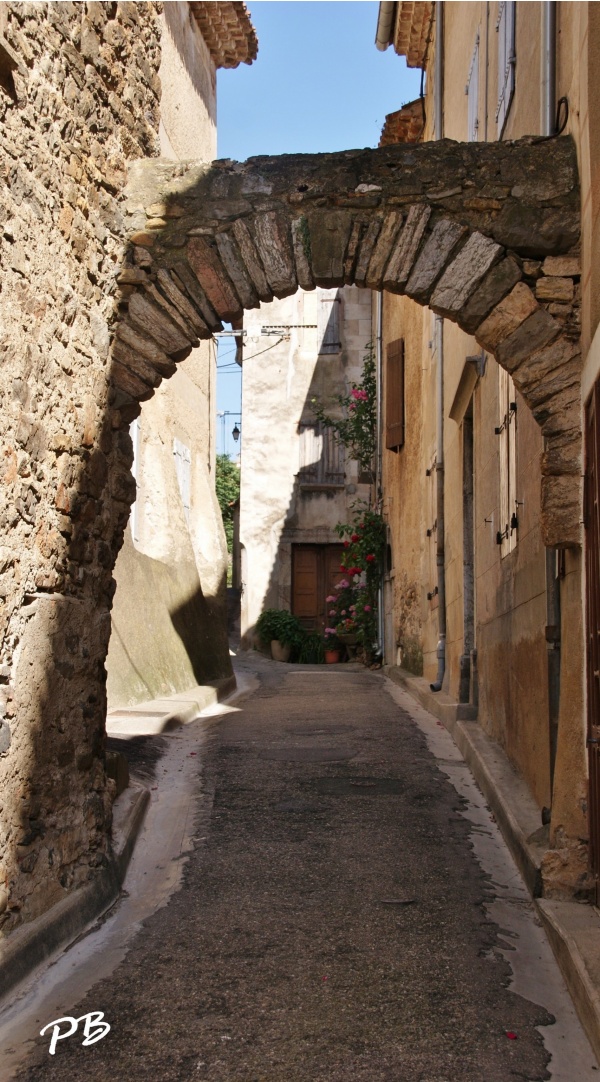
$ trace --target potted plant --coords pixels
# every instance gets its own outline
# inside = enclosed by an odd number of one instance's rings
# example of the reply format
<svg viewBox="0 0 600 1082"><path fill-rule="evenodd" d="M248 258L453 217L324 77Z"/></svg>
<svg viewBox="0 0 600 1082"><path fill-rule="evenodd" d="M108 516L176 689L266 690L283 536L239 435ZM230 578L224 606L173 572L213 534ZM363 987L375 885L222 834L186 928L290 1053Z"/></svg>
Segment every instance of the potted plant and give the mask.
<svg viewBox="0 0 600 1082"><path fill-rule="evenodd" d="M338 637L336 628L326 627L324 630L324 658L326 664L334 664L340 661L342 647Z"/></svg>
<svg viewBox="0 0 600 1082"><path fill-rule="evenodd" d="M266 609L260 615L256 624L256 630L262 642L271 646L271 653L274 660L285 662L289 661L293 650L297 651L301 648L305 633L298 619L288 610Z"/></svg>

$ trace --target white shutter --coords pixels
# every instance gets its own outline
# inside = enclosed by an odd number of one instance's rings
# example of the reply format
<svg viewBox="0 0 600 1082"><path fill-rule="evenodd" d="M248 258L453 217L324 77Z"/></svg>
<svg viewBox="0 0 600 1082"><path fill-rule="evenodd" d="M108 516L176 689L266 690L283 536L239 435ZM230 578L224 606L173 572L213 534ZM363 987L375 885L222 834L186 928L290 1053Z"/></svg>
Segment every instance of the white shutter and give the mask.
<svg viewBox="0 0 600 1082"><path fill-rule="evenodd" d="M175 437L173 444L173 452L175 460L176 474L180 493L184 510L186 521L189 525L191 501L191 450Z"/></svg>
<svg viewBox="0 0 600 1082"><path fill-rule="evenodd" d="M515 36L516 4L515 0L502 0L499 5L498 18L496 26L496 31L498 35L498 102L496 111L497 133L499 138L503 130L515 87Z"/></svg>
<svg viewBox="0 0 600 1082"><path fill-rule="evenodd" d="M468 132L467 137L468 141L477 141L479 138L479 34L477 34L474 52L471 64L468 81L466 88L466 92L468 99Z"/></svg>
<svg viewBox="0 0 600 1082"><path fill-rule="evenodd" d="M337 289L326 290L318 289L318 298L317 327L318 354L338 354L341 350L340 325L341 298Z"/></svg>

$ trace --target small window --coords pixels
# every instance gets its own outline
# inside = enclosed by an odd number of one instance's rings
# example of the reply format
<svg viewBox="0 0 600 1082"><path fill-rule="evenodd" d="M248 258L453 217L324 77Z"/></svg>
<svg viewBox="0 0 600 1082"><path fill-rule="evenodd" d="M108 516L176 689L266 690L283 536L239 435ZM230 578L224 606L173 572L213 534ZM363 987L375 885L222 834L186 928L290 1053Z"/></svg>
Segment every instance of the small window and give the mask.
<svg viewBox="0 0 600 1082"><path fill-rule="evenodd" d="M498 102L496 112L497 132L499 139L503 131L515 88L515 64L516 60L515 43L516 4L515 0L504 0L499 4L498 17L496 31L498 35Z"/></svg>
<svg viewBox="0 0 600 1082"><path fill-rule="evenodd" d="M337 289L326 290L318 289L317 329L318 354L338 354L342 349L340 333L341 323L341 298Z"/></svg>
<svg viewBox="0 0 600 1082"><path fill-rule="evenodd" d="M499 390L500 422L496 430L499 440L500 496L500 516L497 540L501 550L501 557L505 556L515 548L518 536L518 514L519 506L517 498L516 477L516 435L517 413L515 387L512 378L504 369L499 368Z"/></svg>
<svg viewBox="0 0 600 1082"><path fill-rule="evenodd" d="M173 440L173 449L178 485L183 505L186 521L189 525L191 501L191 450L176 438Z"/></svg>
<svg viewBox="0 0 600 1082"><path fill-rule="evenodd" d="M386 449L398 452L404 444L405 436L404 381L404 339L398 339L388 344L386 355L385 384Z"/></svg>
<svg viewBox="0 0 600 1082"><path fill-rule="evenodd" d="M477 141L479 138L479 34L477 34L474 51L471 63L468 80L466 88L467 99L468 131L467 137L468 141Z"/></svg>

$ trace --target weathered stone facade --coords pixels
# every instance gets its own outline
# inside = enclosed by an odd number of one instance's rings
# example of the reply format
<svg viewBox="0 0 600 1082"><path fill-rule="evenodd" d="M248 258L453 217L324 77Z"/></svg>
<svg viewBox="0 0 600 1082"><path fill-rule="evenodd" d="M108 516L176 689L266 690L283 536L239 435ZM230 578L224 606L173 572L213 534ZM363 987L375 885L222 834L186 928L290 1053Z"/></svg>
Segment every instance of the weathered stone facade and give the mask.
<svg viewBox="0 0 600 1082"><path fill-rule="evenodd" d="M132 248L120 279L129 295L128 312L117 329L115 383L133 399L150 395L162 368L226 321L237 320L244 309L303 288L351 284L403 294L452 320L469 333L511 373L548 442L542 465L542 510L546 544L568 546L580 543L581 445L578 393L580 378L578 287L579 195L574 147L570 139L525 139L515 143L459 144L447 141L326 155L252 159L246 164L224 161L205 166L142 162L132 172L126 205Z"/></svg>
<svg viewBox="0 0 600 1082"><path fill-rule="evenodd" d="M103 662L110 632L112 569L135 489L130 473L131 443L108 406L115 397L107 378L111 323L123 250L123 220L117 198L126 181L127 160L157 154L159 33L157 6L145 3L3 4L4 36L20 64L8 89L0 89L1 221L2 480L3 486L1 573L2 670L0 897L2 931L34 916L90 876L105 859L111 815L111 783L105 778L103 756L105 701Z"/></svg>

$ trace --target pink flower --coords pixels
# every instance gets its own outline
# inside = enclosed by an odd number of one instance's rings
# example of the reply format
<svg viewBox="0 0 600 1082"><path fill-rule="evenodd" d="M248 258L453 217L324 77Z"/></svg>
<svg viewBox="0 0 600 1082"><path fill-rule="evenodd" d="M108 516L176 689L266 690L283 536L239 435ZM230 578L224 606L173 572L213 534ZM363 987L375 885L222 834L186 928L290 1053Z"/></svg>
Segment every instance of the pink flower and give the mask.
<svg viewBox="0 0 600 1082"><path fill-rule="evenodd" d="M353 388L351 392L351 396L357 401L365 401L369 398L366 392L357 388ZM349 407L352 408L352 406Z"/></svg>
<svg viewBox="0 0 600 1082"><path fill-rule="evenodd" d="M346 610L342 610L341 613L342 616L346 616Z"/></svg>
<svg viewBox="0 0 600 1082"><path fill-rule="evenodd" d="M365 605L364 607L364 611L366 612L370 612L371 610L371 606L369 605Z"/></svg>
<svg viewBox="0 0 600 1082"><path fill-rule="evenodd" d="M356 406L354 403L350 403L348 407L349 412L354 412L356 408Z"/></svg>
<svg viewBox="0 0 600 1082"><path fill-rule="evenodd" d="M336 629L334 628L325 628L323 633L327 636L335 635L336 633Z"/></svg>
<svg viewBox="0 0 600 1082"><path fill-rule="evenodd" d="M376 557L372 554L368 554L365 559L369 562L371 562L375 561Z"/></svg>
<svg viewBox="0 0 600 1082"><path fill-rule="evenodd" d="M331 609L328 614L331 616L335 616L336 615L336 611L335 609Z"/></svg>
<svg viewBox="0 0 600 1082"><path fill-rule="evenodd" d="M326 602L329 603L333 602L337 600L335 596L336 595L331 595L326 598Z"/></svg>

